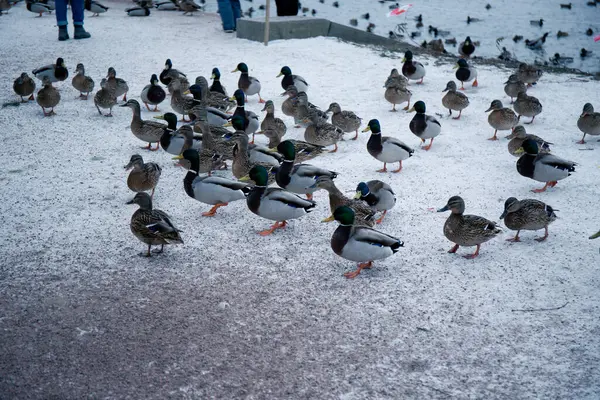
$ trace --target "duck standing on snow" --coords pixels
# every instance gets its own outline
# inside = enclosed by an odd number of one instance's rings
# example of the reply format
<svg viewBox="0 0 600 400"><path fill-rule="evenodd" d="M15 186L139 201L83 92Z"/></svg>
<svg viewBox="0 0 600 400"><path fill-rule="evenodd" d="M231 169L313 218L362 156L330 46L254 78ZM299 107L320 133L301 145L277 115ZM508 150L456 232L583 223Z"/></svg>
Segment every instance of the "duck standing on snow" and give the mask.
<svg viewBox="0 0 600 400"><path fill-rule="evenodd" d="M271 234L277 229L284 228L287 224L287 220L301 217L311 211L316 205L315 201L304 199L290 192L280 188L267 188L268 175L266 170L263 166L255 165L249 172L249 178L241 178L242 181L249 179L253 180L256 184L250 191L246 198L248 208L255 214L266 219L277 221L270 229L259 232L260 236L266 236Z"/></svg>
<svg viewBox="0 0 600 400"><path fill-rule="evenodd" d="M517 97L519 93L527 91L527 87L523 82L519 80L517 74L513 74L509 76L509 80L505 82L504 90L507 95L511 98L511 104L513 104L513 98Z"/></svg>
<svg viewBox="0 0 600 400"><path fill-rule="evenodd" d="M84 8L89 11L93 13L92 17L97 16L99 16L99 14L107 12L109 8L103 5L97 1L95 0L85 0L84 4Z"/></svg>
<svg viewBox="0 0 600 400"><path fill-rule="evenodd" d="M88 100L88 95L93 91L95 84L92 78L85 75L85 68L82 63L78 63L75 71L76 75L72 78L72 86L80 92L80 99L84 100Z"/></svg>
<svg viewBox="0 0 600 400"><path fill-rule="evenodd" d="M493 111L488 115L488 122L495 130L493 137L492 137L487 140L498 140L497 135L497 131L511 130L517 125L518 121L517 115L510 108L505 108L500 100L493 100L489 108L485 112Z"/></svg>
<svg viewBox="0 0 600 400"><path fill-rule="evenodd" d="M474 52L476 48L471 39L470 36L467 36L464 42L460 43L458 49L460 55L465 58L469 58Z"/></svg>
<svg viewBox="0 0 600 400"><path fill-rule="evenodd" d="M459 59L455 67L453 68L457 69L455 75L457 80L461 81L461 90L465 90L464 87L464 83L473 81L472 87L478 87L477 74L477 70L473 67L468 65L465 59Z"/></svg>
<svg viewBox="0 0 600 400"><path fill-rule="evenodd" d="M127 101L127 93L129 89L126 81L121 78L116 78L116 71L113 67L109 67L106 78L101 81L101 87L105 87L114 92L116 98L123 95L123 101Z"/></svg>
<svg viewBox="0 0 600 400"><path fill-rule="evenodd" d="M426 110L426 104L422 101L417 101L409 112L416 111L416 114L409 124L410 131L422 140L423 144L426 139L430 139L430 144L422 148L427 151L431 148L434 138L440 134L441 130L441 124L432 116L425 114Z"/></svg>
<svg viewBox="0 0 600 400"><path fill-rule="evenodd" d="M66 80L68 77L68 71L65 65L63 58L58 57L55 64L50 64L36 69L32 71L33 75L38 79L42 81L45 76L49 78L51 83Z"/></svg>
<svg viewBox="0 0 600 400"><path fill-rule="evenodd" d="M209 89L212 92L217 92L223 94L224 96L228 96L226 88L221 84L220 79L221 75L219 69L215 67L215 68L212 69L212 73L211 78L213 82Z"/></svg>
<svg viewBox="0 0 600 400"><path fill-rule="evenodd" d="M386 164L389 163L399 162L399 166L397 170L391 171L395 173L402 171L402 161L407 159L413 155L414 150L401 141L395 138L387 136L382 137L380 123L376 118L369 121L368 125L362 132L371 132L369 140L367 144L367 149L370 155L376 159L384 163L384 167L376 172L387 172Z"/></svg>
<svg viewBox="0 0 600 400"><path fill-rule="evenodd" d="M443 212L450 210L451 214L446 221L444 225L443 231L446 238L456 245L447 253L455 253L460 246L476 246L476 251L472 254L463 257L470 259L477 257L482 243L487 242L501 233L501 229L497 227L495 223L483 217L472 215L464 215L465 207L464 200L458 196L453 196L448 201L446 205L442 208L436 211Z"/></svg>
<svg viewBox="0 0 600 400"><path fill-rule="evenodd" d="M262 111L267 113L260 126L261 131L260 133L264 134L269 138L274 136L278 137L280 141L287 131L287 128L284 121L274 116L275 108L274 104L272 100L267 100ZM270 131L272 132L265 133L265 131Z"/></svg>
<svg viewBox="0 0 600 400"><path fill-rule="evenodd" d="M173 79L178 79L182 81L182 90L185 91L189 87L189 83L187 79L187 76L178 70L173 68L171 59L167 59L164 68L159 77L161 82L166 86L170 84ZM187 83L187 86L184 84Z"/></svg>
<svg viewBox="0 0 600 400"><path fill-rule="evenodd" d="M168 153L174 155L174 159L181 159L180 155L186 150L190 148L197 150L201 148L203 139L202 135L194 135L193 128L189 125L184 125L177 129L177 116L172 113L167 113L161 116L154 116L155 119L164 120L168 123L167 129L164 130L159 142L161 147Z"/></svg>
<svg viewBox="0 0 600 400"><path fill-rule="evenodd" d="M323 119L319 113L315 112L310 112L308 117L303 118L303 122L308 124L304 133L304 140L309 143L320 146L328 146L333 145L335 149L328 151L331 153L337 152L338 148L338 141L342 140L344 132L339 128L327 122Z"/></svg>
<svg viewBox="0 0 600 400"><path fill-rule="evenodd" d="M159 111L157 106L166 99L166 94L163 88L158 85L159 80L156 74L152 74L150 81L150 84L146 85L143 89L140 96L142 101L145 105L149 111ZM150 110L149 104L154 105L154 110Z"/></svg>
<svg viewBox="0 0 600 400"><path fill-rule="evenodd" d="M150 15L151 14L150 9L148 4L144 2L141 2L141 5L136 7L127 8L125 11L127 12L128 16L141 17L145 17Z"/></svg>
<svg viewBox="0 0 600 400"><path fill-rule="evenodd" d="M182 122L189 122L185 117L189 114L192 109L195 105L200 104L192 97L183 96L181 82L179 79L174 79L170 81L170 85L172 85L173 90L171 100L171 108L177 113L182 115Z"/></svg>
<svg viewBox="0 0 600 400"><path fill-rule="evenodd" d="M600 113L594 111L594 106L590 103L586 103L583 108L583 111L579 118L577 122L577 126L584 134L582 138L578 143L583 144L585 143L585 136L588 135L596 136L600 135Z"/></svg>
<svg viewBox="0 0 600 400"><path fill-rule="evenodd" d="M519 125L514 128L512 133L506 137L510 140L508 146L508 150L510 154L516 157L519 157L523 154L519 154L519 150L522 146L525 140L529 139L533 140L537 143L541 153L550 153L549 145L554 144L549 142L548 142L538 136L527 133L525 129L522 125Z"/></svg>
<svg viewBox="0 0 600 400"><path fill-rule="evenodd" d="M255 142L254 141L254 136L260 125L258 116L254 112L245 110L245 93L239 89L234 92L234 94L229 100L236 101L237 105L236 109L234 112L233 116L241 116L244 120L244 130L247 135L252 135L252 139L251 143Z"/></svg>
<svg viewBox="0 0 600 400"><path fill-rule="evenodd" d="M543 71L535 66L526 64L525 63L521 63L518 68L517 73L518 80L526 84L530 87L539 80L543 73Z"/></svg>
<svg viewBox="0 0 600 400"><path fill-rule="evenodd" d="M425 69L422 63L413 60L413 55L410 50L405 52L405 56L402 61L404 63L402 67L402 74L410 80L421 80L417 83L421 84L426 73Z"/></svg>
<svg viewBox="0 0 600 400"><path fill-rule="evenodd" d="M285 90L290 86L293 85L296 87L299 92L307 92L308 88L308 84L304 78L298 75L292 74L291 69L287 66L283 66L281 70L277 77L283 76L281 83L282 88Z"/></svg>
<svg viewBox="0 0 600 400"><path fill-rule="evenodd" d="M128 164L124 167L126 171L132 169L127 180L127 185L129 189L135 192L143 192L151 190L150 198L152 198L161 175L162 169L158 164L150 162L145 164L143 158L140 154L137 154L132 155Z"/></svg>
<svg viewBox="0 0 600 400"><path fill-rule="evenodd" d="M507 239L507 241L516 242L520 242L519 234L521 230L534 230L545 229L545 236L534 239L539 242L545 241L548 236L548 225L556 220L557 217L552 207L538 200L530 199L519 200L513 197L509 197L505 202L505 209L499 219L504 219L506 227L512 230L518 230L514 238Z"/></svg>
<svg viewBox="0 0 600 400"><path fill-rule="evenodd" d="M148 146L143 148L149 150L154 151L158 150L161 138L166 131L168 131L168 126L164 124L155 121L143 120L141 118L141 108L139 102L136 100L131 99L119 107L128 107L133 111L130 129L135 137L143 141L148 143ZM152 148L152 143L157 143L156 148Z"/></svg>
<svg viewBox="0 0 600 400"><path fill-rule="evenodd" d="M201 11L202 9L201 7L192 0L180 0L178 4L180 9L185 12L182 14L185 15L189 13L189 15L193 16L193 13L197 11Z"/></svg>
<svg viewBox="0 0 600 400"><path fill-rule="evenodd" d="M148 246L148 251L144 254L147 258L151 256L151 246L161 245L161 249L154 252L163 253L164 245L171 244L184 244L179 231L172 222L170 218L165 212L152 208L152 199L146 192L140 192L130 201L126 204L138 204L139 208L132 216L130 223L130 228L133 234L141 241Z"/></svg>
<svg viewBox="0 0 600 400"><path fill-rule="evenodd" d="M378 224L382 223L386 213L394 207L396 203L396 199L395 194L389 185L379 180L373 180L366 182L360 182L357 187L356 192L355 199L360 199L368 204L375 212L383 211L382 216L375 221Z"/></svg>
<svg viewBox="0 0 600 400"><path fill-rule="evenodd" d="M350 140L356 140L358 137L358 130L360 127L362 119L357 116L354 112L346 110L343 111L338 103L331 103L326 113L331 112L333 113L331 118L332 124L346 133L355 132L355 136Z"/></svg>
<svg viewBox="0 0 600 400"><path fill-rule="evenodd" d="M406 87L408 80L403 76L399 74L398 70L394 68L389 76L386 81L384 86L386 89L384 94L384 98L389 102L393 104L393 109L389 111L396 111L395 105L400 104L404 102L408 102L407 106L403 109L408 110L410 107L410 99L412 94Z"/></svg>
<svg viewBox="0 0 600 400"><path fill-rule="evenodd" d="M570 176L575 170L576 163L566 160L560 158L551 154L543 153L539 153L539 149L536 141L529 139L524 141L522 148L518 151L521 155L516 165L518 173L523 176L540 182L544 182L545 186L541 189L535 189L531 191L537 193L544 192L547 188L556 186L557 182Z"/></svg>
<svg viewBox="0 0 600 400"><path fill-rule="evenodd" d="M442 99L442 104L445 108L449 109L449 115L452 115L452 110L459 111L459 115L457 117L453 117L453 119L460 119L463 110L469 106L469 100L467 96L461 92L457 92L457 87L454 81L449 81L446 86L443 92L447 92Z"/></svg>
<svg viewBox="0 0 600 400"><path fill-rule="evenodd" d="M542 112L542 106L540 102L536 97L527 95L525 92L520 92L517 97L513 105L514 110L518 115L517 121L519 121L521 116L532 117L532 120L529 122L525 122L525 124L530 124L534 122L535 117Z"/></svg>
<svg viewBox="0 0 600 400"><path fill-rule="evenodd" d="M261 86L260 81L254 77L248 75L248 66L242 62L237 65L236 69L231 73L242 72L238 81L238 89L242 90L246 96L250 96L258 94L259 98L259 103L264 103L265 101L260 97Z"/></svg>
<svg viewBox="0 0 600 400"><path fill-rule="evenodd" d="M26 5L26 9L31 12L34 13L38 14L38 17L41 17L43 13L50 13L54 9L50 5L44 4L40 2L32 0L27 0Z"/></svg>
<svg viewBox="0 0 600 400"><path fill-rule="evenodd" d="M368 269L372 268L373 261L387 258L396 253L405 244L397 238L367 227L355 225L355 212L349 207L343 206L337 208L332 215L340 224L333 234L331 240L331 247L334 253L345 259L359 263L356 271L345 273L344 276L349 279L354 278L360 274L363 269Z"/></svg>
<svg viewBox="0 0 600 400"><path fill-rule="evenodd" d="M33 94L36 88L36 84L34 80L24 71L13 83L13 89L15 93L21 97L21 102L25 104L29 100L34 100L34 96ZM29 96L28 100L24 100L23 97L26 97Z"/></svg>
<svg viewBox="0 0 600 400"><path fill-rule="evenodd" d="M160 1L155 4L155 6L158 10L165 11L172 11L179 10L179 6L177 2L177 0L167 0L165 1Z"/></svg>
<svg viewBox="0 0 600 400"><path fill-rule="evenodd" d="M38 104L42 107L44 116L50 116L55 115L53 108L59 104L61 97L59 92L52 86L52 82L48 76L44 76L43 81L43 86L38 92L36 100ZM46 112L45 108L51 108L50 112Z"/></svg>
<svg viewBox="0 0 600 400"><path fill-rule="evenodd" d="M338 207L344 206L348 206L355 212L356 220L356 225L371 227L373 227L375 223L373 219L376 212L363 201L355 198L354 199L346 197L337 187L331 177L325 176L320 176L313 185L319 189L326 190L328 193L331 216L321 221L322 222L329 222L334 221L333 214Z"/></svg>

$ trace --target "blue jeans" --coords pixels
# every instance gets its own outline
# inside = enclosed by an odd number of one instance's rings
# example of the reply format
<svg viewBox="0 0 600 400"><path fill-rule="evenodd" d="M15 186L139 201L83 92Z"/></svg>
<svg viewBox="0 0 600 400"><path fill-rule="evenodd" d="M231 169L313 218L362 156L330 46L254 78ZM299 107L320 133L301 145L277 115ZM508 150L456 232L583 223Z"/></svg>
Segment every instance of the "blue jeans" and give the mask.
<svg viewBox="0 0 600 400"><path fill-rule="evenodd" d="M217 0L219 13L221 17L223 25L223 30L236 30L236 20L241 17L241 6L239 0Z"/></svg>
<svg viewBox="0 0 600 400"><path fill-rule="evenodd" d="M84 17L84 0L71 0L71 5L73 21L73 25L83 25ZM55 0L55 9L57 24L59 26L64 26L68 25L67 16L67 0Z"/></svg>

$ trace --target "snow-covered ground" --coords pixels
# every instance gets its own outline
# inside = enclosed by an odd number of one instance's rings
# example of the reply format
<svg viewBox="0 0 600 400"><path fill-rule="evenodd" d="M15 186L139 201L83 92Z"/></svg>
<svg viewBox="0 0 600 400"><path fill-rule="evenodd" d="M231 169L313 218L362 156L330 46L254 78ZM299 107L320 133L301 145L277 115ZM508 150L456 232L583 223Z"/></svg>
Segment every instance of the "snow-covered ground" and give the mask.
<svg viewBox="0 0 600 400"><path fill-rule="evenodd" d="M152 73L159 73L167 57L189 76L208 75L215 65L221 69L225 86L232 92L239 75L228 73L242 60L263 83L263 97L274 100L279 111L282 89L276 75L284 64L308 80L310 101L324 108L333 100L365 119L379 118L384 134L395 136L418 149L399 174L376 174L381 165L366 152L367 133L341 143L338 153L324 155L310 162L340 172L335 184L350 195L360 180L381 179L391 184L399 200L378 229L402 238L406 247L351 281L341 275L355 266L332 253L329 242L336 225L319 222L329 214L326 193L316 192L317 210L266 238L256 234L270 223L249 212L243 202L232 203L213 218L200 217L209 207L189 198L183 190L184 171L174 166L165 152L147 153L129 131L130 109L115 107L114 118L99 117L91 99L82 102L68 80L58 85L62 98L54 117L45 118L36 103L0 109L2 144L0 148L0 212L2 219L0 265L0 393L2 398L344 398L527 398L594 399L600 396L599 242L587 238L600 228L598 213L600 144L592 137L585 146L574 143L582 137L575 124L585 101L600 107L600 83L574 76L546 74L529 93L539 98L545 109L527 129L553 143L553 153L580 163L575 173L544 194L529 192L541 184L519 176L505 139L493 143L485 111L494 98L509 104L502 83L512 71L481 66L479 88L466 90L471 102L460 121L450 120L441 105L442 90L455 73L450 65L416 55L428 70L424 85L411 85L414 100L425 100L429 113L441 113L442 132L428 152L419 149L419 141L407 128L413 114L393 113L383 97L383 82L402 55L381 56L381 51L324 38L273 42L268 47L223 33L216 15L182 16L178 13L156 12L149 18L126 18L123 3L109 3L110 13L85 20L92 40L57 42L54 17L35 18L20 5L0 20L1 103L13 101L12 82L19 74L63 57L71 73L80 61L98 85L110 65L130 84L130 97L136 99ZM560 211L545 243L532 240L543 232L523 232L521 244L504 241L515 233L508 231L482 246L480 257L470 261L459 256L473 250L461 248L456 256L446 252L452 246L441 231L448 214L434 213L454 194L464 197L468 212L498 221L506 197L541 199ZM137 206L124 205L131 197L123 167L134 152L163 165L163 174L155 195L155 207L169 212L183 232L184 245L167 247L165 254L148 259L137 256L145 248L129 231L129 220ZM302 138L304 133L284 117L290 138ZM248 108L259 113L262 106L251 98Z"/></svg>

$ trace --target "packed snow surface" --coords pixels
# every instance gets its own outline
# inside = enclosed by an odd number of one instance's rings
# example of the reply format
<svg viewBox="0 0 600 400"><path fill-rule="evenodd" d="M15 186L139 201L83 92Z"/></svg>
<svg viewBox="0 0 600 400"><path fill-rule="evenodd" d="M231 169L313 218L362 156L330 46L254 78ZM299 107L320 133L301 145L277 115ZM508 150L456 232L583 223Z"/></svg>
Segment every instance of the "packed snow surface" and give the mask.
<svg viewBox="0 0 600 400"><path fill-rule="evenodd" d="M430 151L420 150L420 140L407 129L413 114L393 112L383 97L383 84L392 67L401 68L401 56L325 38L271 42L268 47L223 33L217 16L154 11L149 18L126 17L124 3L107 3L110 12L85 21L91 40L58 42L54 16L36 18L21 5L0 18L1 103L16 101L11 82L22 73L64 57L71 76L57 85L62 98L54 117L45 117L36 102L0 109L2 144L0 148L0 213L2 217L0 268L0 398L204 399L209 398L338 398L342 399L427 398L524 398L597 399L600 395L599 242L587 239L600 228L598 212L600 144L592 136L584 146L576 122L586 101L600 108L600 84L580 76L546 74L528 93L539 98L544 110L526 130L553 143L553 154L579 163L574 174L543 194L529 192L543 185L518 175L502 131L498 142L485 140L493 134L484 111L495 98L509 105L502 86L511 71L481 65L478 88L466 87L471 104L457 121L450 119L441 104L442 90L454 76L453 65L415 54L428 70L423 85L410 84L414 101L423 100L443 126ZM417 150L399 174L374 172L383 166L365 151L369 133L339 143L339 152L320 156L309 163L340 172L334 183L351 197L358 182L377 178L390 184L397 195L397 205L377 228L406 242L399 252L349 281L341 275L356 266L332 253L329 240L338 223L320 223L330 214L326 192L315 192L316 210L266 238L256 234L272 223L249 212L243 201L232 203L210 218L200 216L210 208L186 196L182 181L185 174L163 150L148 153L130 131L131 110L115 106L113 119L99 116L91 100L81 101L69 82L77 63L82 62L97 87L111 65L130 86L129 98L137 98L152 74L161 72L167 58L192 78L220 67L223 83L232 94L239 75L229 73L242 60L263 84L262 97L274 100L278 115L288 124L288 138L303 139L303 131L280 112L282 89L276 75L284 64L309 81L309 100L324 109L333 101L363 117L363 129L370 118L380 119L383 134L399 138ZM468 213L498 221L507 197L540 199L559 211L546 242L533 241L544 232L521 232L522 243L506 242L515 233L508 230L482 246L480 256L472 261L461 257L475 248L460 248L457 254L446 253L452 246L441 231L448 214L433 212L455 194L464 197ZM124 204L134 196L127 188L124 166L135 152L164 167L153 205L169 213L181 231L185 245L167 246L165 254L146 259L137 255L146 249L130 232L129 221L137 206ZM254 95L247 108L259 114L262 107ZM168 101L159 106L162 112L170 111ZM142 110L145 120L156 114Z"/></svg>

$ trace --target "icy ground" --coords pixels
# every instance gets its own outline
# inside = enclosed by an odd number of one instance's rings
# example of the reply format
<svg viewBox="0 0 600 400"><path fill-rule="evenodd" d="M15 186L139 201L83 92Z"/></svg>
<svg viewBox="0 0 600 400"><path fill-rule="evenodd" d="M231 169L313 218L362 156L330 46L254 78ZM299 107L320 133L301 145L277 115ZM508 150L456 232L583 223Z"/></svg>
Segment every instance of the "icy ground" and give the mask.
<svg viewBox="0 0 600 400"><path fill-rule="evenodd" d="M441 113L442 132L429 152L418 149L419 141L407 128L412 114L390 112L381 87L392 67L400 67L400 55L383 57L380 51L322 38L271 43L268 47L223 34L216 15L185 17L178 13L156 12L149 18L127 18L120 3L108 3L111 12L85 21L92 40L57 42L54 17L35 18L20 6L0 18L0 102L15 101L11 82L21 73L64 57L71 73L80 61L98 85L110 65L131 85L130 97L136 99L152 73L159 73L168 57L192 78L220 66L224 83L231 93L239 75L228 73L242 60L263 83L263 97L274 100L279 114L281 87L276 75L283 64L310 81L309 99L325 109L332 100L368 119L379 118L384 134L398 137L417 149L400 174L376 174L381 165L366 152L367 133L340 143L340 150L310 162L340 172L336 185L350 195L360 180L381 179L393 186L399 201L378 229L402 238L406 247L351 281L341 275L355 266L333 254L328 243L336 225L319 222L329 214L326 193L316 192L317 210L267 238L256 234L270 223L249 212L243 202L232 203L211 219L199 216L209 208L185 195L182 183L184 174L163 151L145 152L129 130L131 110L115 107L114 118L99 117L91 100L80 101L69 80L58 85L62 98L54 117L45 118L36 103L1 109L0 183L0 233L0 398L13 399L167 399L246 398L375 399L510 398L597 399L600 395L599 242L586 239L600 228L598 213L600 144L592 137L585 146L574 143L582 137L575 124L585 101L600 107L599 83L575 76L546 74L530 92L541 100L545 110L527 130L554 143L553 153L580 163L575 173L544 194L529 192L540 184L519 176L505 139L493 143L485 111L495 97L509 104L501 85L511 71L481 67L479 88L467 88L471 103L460 121L450 120L441 105L442 88L453 75L452 65L415 55L426 64L428 74L423 85L411 85L415 100L425 100L429 113ZM532 240L543 232L522 232L523 243L509 244L510 231L483 245L480 256L473 261L459 257L475 249L462 247L456 255L446 254L452 245L441 232L447 215L427 210L443 206L451 195L462 195L469 212L498 221L506 197L539 198L560 211L545 243ZM137 256L145 248L129 231L129 220L136 207L124 204L134 195L127 190L124 166L134 152L163 165L163 174L155 196L155 206L170 213L183 232L184 245L168 247L164 255L148 259ZM290 138L302 138L302 131L285 118ZM248 108L258 113L262 107L253 97Z"/></svg>

